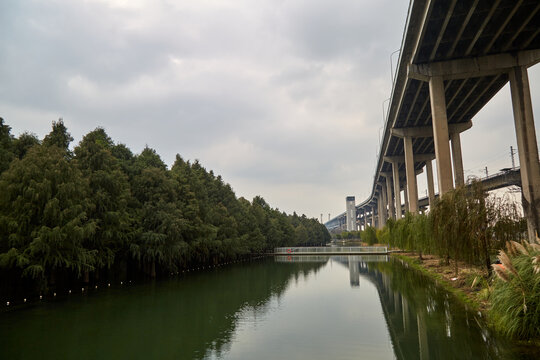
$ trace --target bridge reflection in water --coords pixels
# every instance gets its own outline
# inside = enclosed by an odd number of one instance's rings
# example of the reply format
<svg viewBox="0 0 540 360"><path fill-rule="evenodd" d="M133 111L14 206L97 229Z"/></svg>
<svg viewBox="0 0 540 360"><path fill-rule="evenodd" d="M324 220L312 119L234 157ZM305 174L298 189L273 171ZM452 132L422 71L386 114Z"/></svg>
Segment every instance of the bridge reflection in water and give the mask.
<svg viewBox="0 0 540 360"><path fill-rule="evenodd" d="M385 255L373 256L275 256L275 262L327 262L344 266L349 269L351 287L361 291L360 280L368 281L376 287L396 359L465 359L502 358L506 359L523 358L523 353L519 357L513 355L512 346L504 340L497 337L486 328L480 313L476 313L465 307L447 292L415 270L409 269L408 265Z"/></svg>

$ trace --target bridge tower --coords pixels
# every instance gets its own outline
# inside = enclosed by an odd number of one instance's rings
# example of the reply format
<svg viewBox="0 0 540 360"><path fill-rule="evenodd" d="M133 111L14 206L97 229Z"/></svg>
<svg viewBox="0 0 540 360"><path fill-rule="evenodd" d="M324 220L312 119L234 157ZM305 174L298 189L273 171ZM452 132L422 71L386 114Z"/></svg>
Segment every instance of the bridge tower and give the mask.
<svg viewBox="0 0 540 360"><path fill-rule="evenodd" d="M355 197L353 196L347 196L346 199L346 226L347 231L356 231L356 216Z"/></svg>

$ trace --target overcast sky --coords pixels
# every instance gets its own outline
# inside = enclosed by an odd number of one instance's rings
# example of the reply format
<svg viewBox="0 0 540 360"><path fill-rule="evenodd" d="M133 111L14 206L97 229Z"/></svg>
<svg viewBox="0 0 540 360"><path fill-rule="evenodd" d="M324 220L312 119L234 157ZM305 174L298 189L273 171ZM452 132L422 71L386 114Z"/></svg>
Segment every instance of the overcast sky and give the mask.
<svg viewBox="0 0 540 360"><path fill-rule="evenodd" d="M124 143L137 153L147 145L155 149L170 167L177 153L189 160L199 159L204 166L223 176L239 196L249 198L261 194L272 206L288 212L295 211L326 220L345 210L345 196L354 194L359 203L370 194L378 145L379 129L383 126L382 103L391 95L390 55L400 47L408 8L409 0L211 0L1 0L0 5L0 114L16 136L25 131L33 132L41 138L50 131L52 121L62 117L76 143L88 132L101 125L115 142ZM510 146L516 146L509 89L507 85L473 120L474 127L461 135L466 175L480 175L486 165L491 173L510 165ZM540 67L529 68L535 115L540 116ZM419 178L419 194L425 194L425 177L423 173Z"/></svg>

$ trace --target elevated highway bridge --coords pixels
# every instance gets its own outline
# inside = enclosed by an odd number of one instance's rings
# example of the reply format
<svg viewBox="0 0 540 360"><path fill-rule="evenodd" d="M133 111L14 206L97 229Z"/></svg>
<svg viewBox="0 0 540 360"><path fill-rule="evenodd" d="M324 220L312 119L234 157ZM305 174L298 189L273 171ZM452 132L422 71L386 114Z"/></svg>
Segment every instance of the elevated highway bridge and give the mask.
<svg viewBox="0 0 540 360"><path fill-rule="evenodd" d="M520 168L514 169L507 169L491 175L487 177L476 180L481 182L483 187L487 191L491 191L507 187L514 186L521 187L521 181ZM377 224L378 212L376 208L374 213L365 210L361 205L356 205L356 222L357 226L370 225L374 226L373 221ZM343 212L326 223L326 227L330 230L342 231L347 230L347 213ZM426 210L430 203L429 195L418 199L419 212L422 212ZM408 204L401 204L403 214L407 211L406 206ZM438 199L438 193L436 193L434 198Z"/></svg>
<svg viewBox="0 0 540 360"><path fill-rule="evenodd" d="M371 223L381 228L388 218L401 218L405 210L416 214L424 206L435 200L433 160L435 160L439 195L465 183L459 134L473 127L473 118L505 84L510 83L511 94L519 158L521 167L519 173L524 212L527 219L529 238L533 239L540 226L540 167L527 69L540 61L540 2L536 0L411 0L401 46L399 59L370 196L357 206L357 213L378 220ZM415 177L426 169L428 192L427 199L419 199ZM340 214L325 224L331 229L344 215ZM401 204L401 191L406 202Z"/></svg>

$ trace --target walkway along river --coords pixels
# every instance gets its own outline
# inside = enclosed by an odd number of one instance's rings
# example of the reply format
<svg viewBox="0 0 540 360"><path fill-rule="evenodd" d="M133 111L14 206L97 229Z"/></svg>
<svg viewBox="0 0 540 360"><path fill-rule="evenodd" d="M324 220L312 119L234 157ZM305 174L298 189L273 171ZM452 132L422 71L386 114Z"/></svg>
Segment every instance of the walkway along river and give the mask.
<svg viewBox="0 0 540 360"><path fill-rule="evenodd" d="M467 310L450 295L419 274L387 256L297 256L284 255L154 282L113 287L71 296L67 299L32 304L0 313L0 359L359 359L508 359L535 358L516 345L496 336L483 326L481 315Z"/></svg>

